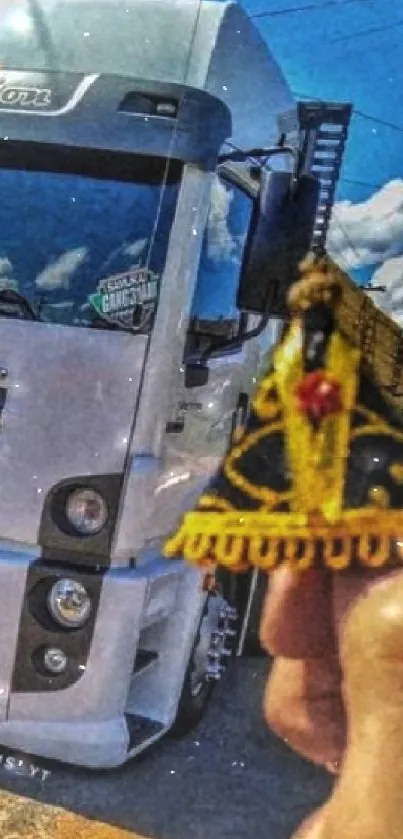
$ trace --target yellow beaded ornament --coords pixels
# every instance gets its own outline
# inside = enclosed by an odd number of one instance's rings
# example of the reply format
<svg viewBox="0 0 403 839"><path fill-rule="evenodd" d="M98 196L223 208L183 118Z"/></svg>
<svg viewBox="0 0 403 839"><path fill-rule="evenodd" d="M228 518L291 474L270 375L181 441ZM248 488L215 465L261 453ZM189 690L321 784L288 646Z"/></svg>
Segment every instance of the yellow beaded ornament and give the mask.
<svg viewBox="0 0 403 839"><path fill-rule="evenodd" d="M220 469L193 512L189 512L165 546L166 556L180 556L201 567L219 564L237 573L254 566L269 573L283 563L300 572L318 564L339 572L354 564L374 568L401 563L403 540L403 423L389 392L368 369L368 344L363 348L355 338L361 334L358 329L343 329L341 313L345 312L345 291L340 273L325 260L317 262L308 258L301 266L302 278L289 292L290 323L274 353L271 367L258 386L245 427L236 433Z"/></svg>

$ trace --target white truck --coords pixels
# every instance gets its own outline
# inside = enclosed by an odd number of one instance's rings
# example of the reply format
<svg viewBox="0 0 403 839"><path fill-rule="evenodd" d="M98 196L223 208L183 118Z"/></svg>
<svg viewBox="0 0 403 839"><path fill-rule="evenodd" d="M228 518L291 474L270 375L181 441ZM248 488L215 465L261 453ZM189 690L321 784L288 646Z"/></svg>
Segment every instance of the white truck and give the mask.
<svg viewBox="0 0 403 839"><path fill-rule="evenodd" d="M215 470L236 424L243 421L261 363L276 338L284 288L292 281L300 256L323 242L348 123L349 106L297 105L264 41L240 5L199 0L16 0L1 6L0 31L0 745L88 767L118 766L171 730L185 731L197 722L232 650L240 654L248 637L257 586L256 576L217 577L215 590L207 592L202 575L181 562L162 559L159 546Z"/></svg>

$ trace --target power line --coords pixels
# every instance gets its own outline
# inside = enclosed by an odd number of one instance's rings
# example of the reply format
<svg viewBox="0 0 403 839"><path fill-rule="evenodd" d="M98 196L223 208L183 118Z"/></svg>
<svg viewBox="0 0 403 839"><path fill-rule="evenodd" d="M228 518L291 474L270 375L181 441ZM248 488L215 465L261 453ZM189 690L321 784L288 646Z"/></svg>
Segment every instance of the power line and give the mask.
<svg viewBox="0 0 403 839"><path fill-rule="evenodd" d="M360 30L356 32L349 33L343 36L340 36L329 41L330 44L338 43L357 38L381 32L403 26L403 20L399 20L389 24L385 24L381 26L372 27L364 30Z"/></svg>
<svg viewBox="0 0 403 839"><path fill-rule="evenodd" d="M403 127L391 122L367 114L358 109L354 109L354 113L362 118L387 127L398 132L403 133Z"/></svg>
<svg viewBox="0 0 403 839"><path fill-rule="evenodd" d="M257 18L263 18L272 17L313 10L320 10L323 8L330 6L342 7L354 3L358 3L373 2L373 0L325 0L321 5L313 4L309 4L304 6L287 8L282 8L264 12L258 12L250 14L249 17L254 19Z"/></svg>
<svg viewBox="0 0 403 839"><path fill-rule="evenodd" d="M346 178L339 178L340 182L348 183L354 185L359 185L371 188L378 189L382 189L384 185L385 184L379 184L354 179Z"/></svg>

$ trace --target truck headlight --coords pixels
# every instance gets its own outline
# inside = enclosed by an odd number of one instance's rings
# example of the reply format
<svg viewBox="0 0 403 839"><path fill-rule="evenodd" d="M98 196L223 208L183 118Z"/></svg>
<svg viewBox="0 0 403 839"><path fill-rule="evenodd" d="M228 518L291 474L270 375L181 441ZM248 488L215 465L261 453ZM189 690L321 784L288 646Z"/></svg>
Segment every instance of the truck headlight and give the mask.
<svg viewBox="0 0 403 839"><path fill-rule="evenodd" d="M99 493L91 489L77 489L70 494L67 499L65 512L69 522L80 534L89 536L97 534L104 526L108 517L108 508L105 500Z"/></svg>
<svg viewBox="0 0 403 839"><path fill-rule="evenodd" d="M52 587L48 595L48 607L51 614L55 621L65 628L78 628L83 626L89 618L91 613L91 598L85 587L78 582L72 579L59 579Z"/></svg>

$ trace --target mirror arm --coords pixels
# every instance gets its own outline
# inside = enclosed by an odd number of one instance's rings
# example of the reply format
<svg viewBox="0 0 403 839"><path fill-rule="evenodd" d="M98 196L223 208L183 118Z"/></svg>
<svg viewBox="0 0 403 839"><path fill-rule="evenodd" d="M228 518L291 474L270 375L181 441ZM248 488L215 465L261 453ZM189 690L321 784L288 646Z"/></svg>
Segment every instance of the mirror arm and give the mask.
<svg viewBox="0 0 403 839"><path fill-rule="evenodd" d="M201 366L206 366L209 360L218 352L238 347L261 334L266 327L271 317L268 313L261 316L261 317L257 326L235 338L225 341L218 345L208 347L201 355L198 363Z"/></svg>
<svg viewBox="0 0 403 839"><path fill-rule="evenodd" d="M245 162L249 160L253 162L262 161L261 166L265 165L270 157L286 155L291 155L296 165L297 159L297 155L295 149L290 146L282 145L266 148L262 147L249 149L235 149L231 151L220 155L217 163L222 164L226 162Z"/></svg>

